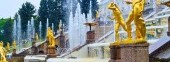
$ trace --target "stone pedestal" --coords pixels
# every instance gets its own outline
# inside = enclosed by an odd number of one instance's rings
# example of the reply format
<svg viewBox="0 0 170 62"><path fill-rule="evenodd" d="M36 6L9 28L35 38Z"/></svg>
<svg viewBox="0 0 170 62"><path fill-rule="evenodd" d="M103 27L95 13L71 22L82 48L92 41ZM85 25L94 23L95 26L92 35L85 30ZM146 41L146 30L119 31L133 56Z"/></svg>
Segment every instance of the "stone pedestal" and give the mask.
<svg viewBox="0 0 170 62"><path fill-rule="evenodd" d="M56 48L54 47L49 47L48 46L47 51L48 58L55 58L57 56L56 52Z"/></svg>
<svg viewBox="0 0 170 62"><path fill-rule="evenodd" d="M110 46L110 50L111 58L109 62L120 62L121 57L120 54L121 49L120 51L120 46Z"/></svg>
<svg viewBox="0 0 170 62"><path fill-rule="evenodd" d="M126 45L114 46L110 46L111 56L111 58L109 62L149 62L149 55L148 48L149 44L148 43L144 43L142 44L132 44Z"/></svg>
<svg viewBox="0 0 170 62"><path fill-rule="evenodd" d="M91 43L95 41L95 31L88 31L87 34L87 38L86 42L89 43Z"/></svg>

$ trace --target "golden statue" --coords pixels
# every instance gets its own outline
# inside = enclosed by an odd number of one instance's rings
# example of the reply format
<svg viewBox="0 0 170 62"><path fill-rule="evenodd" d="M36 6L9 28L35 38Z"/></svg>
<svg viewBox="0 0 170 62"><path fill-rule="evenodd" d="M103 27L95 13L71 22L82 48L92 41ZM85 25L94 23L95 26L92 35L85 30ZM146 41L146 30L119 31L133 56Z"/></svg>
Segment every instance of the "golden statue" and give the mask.
<svg viewBox="0 0 170 62"><path fill-rule="evenodd" d="M3 41L1 41L2 48L4 46Z"/></svg>
<svg viewBox="0 0 170 62"><path fill-rule="evenodd" d="M121 43L123 44L140 43L147 42L145 40L146 30L145 23L142 17L142 12L144 11L145 1L146 0L132 0L132 7L133 5L132 10L129 15L127 19L126 26L127 24L127 30L128 38L123 42ZM134 19L134 22L136 26L136 39L134 42L132 39L132 35L131 31L132 31L131 27L131 23Z"/></svg>
<svg viewBox="0 0 170 62"><path fill-rule="evenodd" d="M53 32L49 26L48 28L47 33L47 37L46 35L48 42L48 47L55 47L56 42L55 44L55 38L53 34Z"/></svg>
<svg viewBox="0 0 170 62"><path fill-rule="evenodd" d="M115 26L114 30L115 28L115 32L116 42L113 44L119 44L121 40L120 40L118 31L119 31L121 25L125 31L127 30L123 17L121 12L117 5L113 3L111 3L108 5L108 9L112 10L113 14L114 17L110 19L114 20L114 18L116 22Z"/></svg>
<svg viewBox="0 0 170 62"><path fill-rule="evenodd" d="M146 28L144 20L142 17L142 12L144 11L145 1L146 0L133 0L130 2L128 2L128 4L132 4L133 8L132 6L132 10L129 15L127 19L126 23L125 25L123 17L121 13L121 12L116 4L113 3L109 4L108 9L111 9L113 12L114 17L110 19L114 20L112 19L115 19L117 22L115 26L115 32L116 42L111 44L112 45L127 44L131 44L144 43L146 42L145 38L146 34ZM127 30L127 39L123 40L120 40L119 36L118 31L120 27L121 25L126 32ZM132 32L131 25L131 24L134 19L134 22L136 26L136 36L135 40L132 40L132 35L131 30Z"/></svg>
<svg viewBox="0 0 170 62"><path fill-rule="evenodd" d="M6 47L7 52L10 52L10 43L8 41Z"/></svg>
<svg viewBox="0 0 170 62"><path fill-rule="evenodd" d="M16 41L13 41L12 45L13 49L16 49Z"/></svg>
<svg viewBox="0 0 170 62"><path fill-rule="evenodd" d="M96 18L99 18L99 11L96 10Z"/></svg>
<svg viewBox="0 0 170 62"><path fill-rule="evenodd" d="M37 32L36 35L36 41L40 40L39 39Z"/></svg>
<svg viewBox="0 0 170 62"><path fill-rule="evenodd" d="M3 46L3 42L1 40L0 45L0 62L7 62L6 57L6 51L4 47Z"/></svg>

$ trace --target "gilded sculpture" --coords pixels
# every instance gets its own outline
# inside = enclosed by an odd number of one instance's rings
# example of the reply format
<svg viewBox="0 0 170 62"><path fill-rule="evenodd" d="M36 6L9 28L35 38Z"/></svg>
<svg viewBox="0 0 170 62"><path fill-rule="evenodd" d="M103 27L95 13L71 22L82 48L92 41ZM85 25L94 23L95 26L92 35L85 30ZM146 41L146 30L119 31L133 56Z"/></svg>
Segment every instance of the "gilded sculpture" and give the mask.
<svg viewBox="0 0 170 62"><path fill-rule="evenodd" d="M10 43L8 41L6 47L7 52L10 52Z"/></svg>
<svg viewBox="0 0 170 62"><path fill-rule="evenodd" d="M142 43L147 41L145 41L146 29L144 19L142 17L142 12L144 11L145 1L146 0L132 0L132 10L129 15L126 22L127 28L127 32L128 36L127 40L129 41L125 41L122 43ZM135 30L136 34L135 40L136 39L134 42L132 39L132 31L131 24L133 20L136 27L136 32Z"/></svg>
<svg viewBox="0 0 170 62"><path fill-rule="evenodd" d="M4 44L2 40L1 43L2 46L3 48Z"/></svg>
<svg viewBox="0 0 170 62"><path fill-rule="evenodd" d="M0 45L0 62L7 62L6 57L6 51L4 47L3 46L3 42L1 40Z"/></svg>
<svg viewBox="0 0 170 62"><path fill-rule="evenodd" d="M121 12L117 5L113 3L111 3L108 5L108 9L112 10L113 14L113 18L110 19L117 21L116 22L114 30L115 28L115 34L116 40L115 44L119 44L120 42L119 33L118 32L121 26L122 26L125 31L127 30L123 17Z"/></svg>
<svg viewBox="0 0 170 62"><path fill-rule="evenodd" d="M99 11L96 11L96 18L99 18Z"/></svg>
<svg viewBox="0 0 170 62"><path fill-rule="evenodd" d="M13 41L12 45L13 49L16 49L16 41Z"/></svg>
<svg viewBox="0 0 170 62"><path fill-rule="evenodd" d="M39 41L39 38L37 32L36 35L36 41Z"/></svg>
<svg viewBox="0 0 170 62"><path fill-rule="evenodd" d="M115 25L115 32L116 42L112 44L114 45L117 44L115 45L124 44L131 44L144 43L146 42L145 38L146 34L146 29L144 19L142 17L142 12L144 11L145 1L146 0L131 0L133 1L128 4L132 4L132 10L129 15L126 21L126 25L124 22L123 16L122 16L121 12L116 4L112 3L109 4L108 9L111 9L113 12L114 17L110 19L113 19L111 20L115 19L117 22ZM127 39L121 40L120 40L119 36L118 31L120 27L120 24L127 33ZM131 24L133 20L136 27L136 32L135 30L136 36L134 40L132 40L132 31Z"/></svg>
<svg viewBox="0 0 170 62"><path fill-rule="evenodd" d="M55 44L55 38L53 34L53 32L49 26L48 28L47 33L47 37L46 35L48 42L48 47L55 47L56 42Z"/></svg>

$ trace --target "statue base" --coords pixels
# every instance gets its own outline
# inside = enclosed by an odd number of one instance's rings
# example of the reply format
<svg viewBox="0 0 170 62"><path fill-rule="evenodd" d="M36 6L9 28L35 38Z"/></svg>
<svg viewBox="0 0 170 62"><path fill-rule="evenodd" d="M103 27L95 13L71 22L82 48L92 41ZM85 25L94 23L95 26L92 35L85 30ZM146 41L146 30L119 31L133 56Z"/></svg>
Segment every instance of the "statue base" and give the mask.
<svg viewBox="0 0 170 62"><path fill-rule="evenodd" d="M54 47L48 47L47 50L47 54L48 58L55 58L57 56L56 52L56 48Z"/></svg>
<svg viewBox="0 0 170 62"><path fill-rule="evenodd" d="M149 62L149 55L148 48L149 44L147 43L142 43L138 44L134 44L120 45L119 46L115 45L110 45L110 49L111 57L109 62Z"/></svg>
<svg viewBox="0 0 170 62"><path fill-rule="evenodd" d="M136 44L140 44L147 43L147 41L143 39L131 40L133 39L124 39L126 40L116 41L115 42L110 44L110 46L116 46L125 45Z"/></svg>

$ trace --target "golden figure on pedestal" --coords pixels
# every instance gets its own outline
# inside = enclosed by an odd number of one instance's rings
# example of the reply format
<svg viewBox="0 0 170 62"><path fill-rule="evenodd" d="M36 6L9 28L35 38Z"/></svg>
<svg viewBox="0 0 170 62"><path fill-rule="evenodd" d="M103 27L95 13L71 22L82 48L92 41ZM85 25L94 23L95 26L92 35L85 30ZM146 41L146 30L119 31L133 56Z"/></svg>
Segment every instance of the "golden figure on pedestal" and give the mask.
<svg viewBox="0 0 170 62"><path fill-rule="evenodd" d="M113 14L114 17L110 19L114 20L114 18L116 22L115 26L114 30L115 28L115 32L116 42L113 44L119 44L120 42L119 33L118 32L120 28L121 25L125 31L127 30L123 17L121 12L117 5L113 3L110 3L108 7L108 9L112 10Z"/></svg>
<svg viewBox="0 0 170 62"><path fill-rule="evenodd" d="M0 62L7 62L6 57L6 51L4 47L3 46L3 42L1 40L0 45Z"/></svg>
<svg viewBox="0 0 170 62"><path fill-rule="evenodd" d="M99 18L99 11L96 11L96 18Z"/></svg>
<svg viewBox="0 0 170 62"><path fill-rule="evenodd" d="M142 12L144 11L145 1L146 0L131 0L133 1L128 4L132 4L132 10L129 15L127 19L126 24L125 25L124 20L120 10L119 9L114 3L109 4L108 10L109 9L111 9L112 10L115 17L112 18L112 21L114 18L117 22L115 26L115 32L116 42L112 44L114 45L117 44L115 45L124 44L131 44L144 43L146 42L145 37L146 33L146 29L144 19L142 17ZM120 24L124 29L126 32L127 30L127 39L123 40L121 40L123 41L119 40L119 36L118 31L120 27ZM135 40L132 40L132 31L131 24L133 20L136 27L136 31L134 32L136 32L136 36ZM120 43L116 41L119 41L122 41Z"/></svg>
<svg viewBox="0 0 170 62"><path fill-rule="evenodd" d="M36 41L39 41L39 38L37 32L36 35Z"/></svg>
<svg viewBox="0 0 170 62"><path fill-rule="evenodd" d="M48 42L48 47L55 47L56 42L55 44L55 38L53 34L53 32L50 27L48 27L47 36L46 35Z"/></svg>
<svg viewBox="0 0 170 62"><path fill-rule="evenodd" d="M145 23L142 17L142 12L144 11L145 1L146 0L132 0L132 10L129 15L127 19L126 26L127 24L127 29L128 39L123 42L124 44L129 43L140 43L147 42L145 40L146 30ZM136 27L136 39L134 42L132 39L132 35L131 31L132 33L131 24L133 20Z"/></svg>
<svg viewBox="0 0 170 62"><path fill-rule="evenodd" d="M4 44L2 40L1 43L2 46L3 48Z"/></svg>
<svg viewBox="0 0 170 62"><path fill-rule="evenodd" d="M10 43L8 41L6 47L7 52L10 52Z"/></svg>
<svg viewBox="0 0 170 62"><path fill-rule="evenodd" d="M12 45L13 49L16 49L16 41L13 41Z"/></svg>

